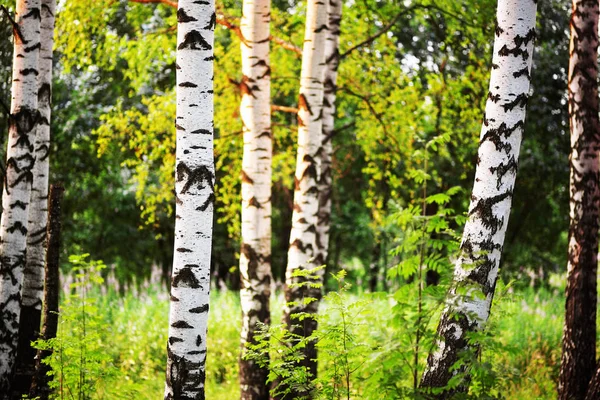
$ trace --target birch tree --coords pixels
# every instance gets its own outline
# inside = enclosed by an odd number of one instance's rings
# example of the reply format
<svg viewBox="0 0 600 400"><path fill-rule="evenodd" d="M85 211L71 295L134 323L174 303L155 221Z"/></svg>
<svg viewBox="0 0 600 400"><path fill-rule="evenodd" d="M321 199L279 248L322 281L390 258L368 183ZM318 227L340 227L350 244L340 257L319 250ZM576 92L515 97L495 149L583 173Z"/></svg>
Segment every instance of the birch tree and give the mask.
<svg viewBox="0 0 600 400"><path fill-rule="evenodd" d="M596 328L598 240L598 224L600 201L599 174L600 126L598 118L598 86L597 82L598 70L598 2L573 0L571 23L570 59L568 81L569 111L571 136L570 173L570 219L566 298L566 309L559 383L559 399L584 399L596 365Z"/></svg>
<svg viewBox="0 0 600 400"><path fill-rule="evenodd" d="M242 314L241 347L242 351L239 363L240 371L241 399L269 399L269 389L267 383L268 369L259 367L256 362L244 359L246 343L256 343L255 338L257 323L270 324L270 312L269 308L271 277L271 172L272 144L270 102L270 63L269 59L270 17L270 0L244 0L243 5L243 14L240 27L244 39L241 43L242 67L243 78L240 86L242 95L240 113L243 124L242 197L241 235L242 241L240 259L241 287L240 291Z"/></svg>
<svg viewBox="0 0 600 400"><path fill-rule="evenodd" d="M319 156L322 140L323 82L325 67L325 45L327 34L327 4L317 0L309 0L307 10L298 107L298 144L296 164L294 200L286 276L285 298L287 303L284 309L284 319L290 331L301 336L309 337L318 325L314 319L308 318L301 321L292 315L302 312L316 314L321 296L321 288L290 286L299 283L299 278L293 276L297 269L312 269L320 265L318 258L317 235L319 204L318 182L320 169ZM313 342L306 345L304 363L316 377L316 349ZM316 299L308 305L304 304L303 299L308 297ZM322 282L322 272L318 272L318 279Z"/></svg>
<svg viewBox="0 0 600 400"><path fill-rule="evenodd" d="M25 373L32 373L35 363L36 350L31 347L31 341L37 340L41 317L44 282L44 266L45 260L48 200L49 158L51 107L53 39L55 19L54 15L56 6L56 0L41 0L41 20L39 64L38 87L38 106L40 117L36 130L36 137L34 146L35 160L33 171L33 180L30 199L27 234L27 254L24 272L24 279L22 293L22 306L19 343L20 362Z"/></svg>
<svg viewBox="0 0 600 400"><path fill-rule="evenodd" d="M467 221L464 230L459 254L455 263L454 280L437 331L439 338L435 349L428 359L428 363L420 385L425 388L446 387L450 378L466 368L450 370L463 351L476 349L468 340L469 333L482 330L488 319L499 270L500 259L509 217L529 92L537 0L499 0L489 91L480 138L475 179ZM448 391L439 398L448 398L452 394Z"/></svg>
<svg viewBox="0 0 600 400"><path fill-rule="evenodd" d="M213 112L213 77L215 10L213 1L180 0L177 13L178 21L176 68L177 111L175 124L177 135L175 178L176 204L175 245L172 278L167 352L168 352L165 399L204 399L207 321L209 308L210 272L210 262L213 212L215 199L214 188L215 177L214 173L213 138L214 129Z"/></svg>
<svg viewBox="0 0 600 400"><path fill-rule="evenodd" d="M320 161L321 172L319 182L319 205L317 227L317 245L320 253L316 261L321 264L325 263L328 255L332 191L332 174L331 167L333 151L332 146L332 139L334 132L334 126L336 110L336 90L337 74L340 57L339 49L340 31L340 26L342 14L342 0L328 0L328 27L325 46L325 57L326 63L324 81L324 88L322 134Z"/></svg>
<svg viewBox="0 0 600 400"><path fill-rule="evenodd" d="M33 152L35 141L35 129L38 118L38 61L40 50L40 0L18 0L16 4L12 92L7 150L6 172L2 203L4 207L0 223L0 317L1 321L0 330L0 396L8 397L16 357L21 309L21 291L26 247L28 208L35 160Z"/></svg>

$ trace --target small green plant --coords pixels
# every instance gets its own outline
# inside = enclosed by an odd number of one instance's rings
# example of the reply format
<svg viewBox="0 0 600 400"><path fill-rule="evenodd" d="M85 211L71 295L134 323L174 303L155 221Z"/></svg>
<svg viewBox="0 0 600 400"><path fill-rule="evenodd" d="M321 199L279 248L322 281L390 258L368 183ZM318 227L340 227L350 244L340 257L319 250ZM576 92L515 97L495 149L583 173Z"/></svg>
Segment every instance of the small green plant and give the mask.
<svg viewBox="0 0 600 400"><path fill-rule="evenodd" d="M88 253L80 256L71 256L69 260L76 272L75 281L71 286L71 292L61 305L57 337L49 340L39 340L34 343L35 347L53 351L52 355L42 361L51 367L53 378L49 385L54 392L53 398L60 399L75 399L82 400L89 399L103 392L117 371L102 339L102 331L109 328L104 323L101 312L98 307L98 299L93 294L93 288L103 283L101 272L106 266L100 261L87 261Z"/></svg>

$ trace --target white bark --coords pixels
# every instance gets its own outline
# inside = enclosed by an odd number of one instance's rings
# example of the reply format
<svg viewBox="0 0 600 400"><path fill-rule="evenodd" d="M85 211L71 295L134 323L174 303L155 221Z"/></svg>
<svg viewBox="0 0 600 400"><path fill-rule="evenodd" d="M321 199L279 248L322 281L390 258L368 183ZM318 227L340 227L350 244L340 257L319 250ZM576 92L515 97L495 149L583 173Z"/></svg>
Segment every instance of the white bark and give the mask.
<svg viewBox="0 0 600 400"><path fill-rule="evenodd" d="M318 0L308 0L305 34L303 53L298 111L298 144L295 177L294 207L292 217L292 225L286 275L284 318L290 330L300 335L309 336L316 327L316 321L304 320L303 326L298 326L298 321L290 315L300 312L317 313L322 288L314 289L293 287L289 286L300 281L292 275L298 269L312 269L320 265L316 260L319 254L316 231L318 220L318 181L320 172L319 155L322 139L323 83L325 67L325 44L327 33L327 4ZM316 364L310 360L316 357L314 345L309 344L305 350L306 361L312 372L316 375ZM306 306L302 303L302 297L312 297L318 300ZM318 280L322 282L322 269L318 274ZM288 302L296 302L295 306L289 306Z"/></svg>
<svg viewBox="0 0 600 400"><path fill-rule="evenodd" d="M180 0L178 12L177 84L177 102L176 123L177 139L176 162L176 204L175 247L171 288L171 303L169 321L167 374L165 399L204 399L207 321L209 308L210 272L210 262L213 214L215 197L214 191L213 120L213 53L215 10L213 0Z"/></svg>
<svg viewBox="0 0 600 400"><path fill-rule="evenodd" d="M332 173L331 169L333 152L332 139L335 127L336 101L337 77L340 54L339 53L340 27L342 15L342 0L328 0L328 27L325 48L325 56L326 64L324 82L323 118L322 127L322 142L320 156L320 163L321 173L319 183L319 205L317 231L317 244L319 251L317 262L322 264L326 263L328 252L331 212L332 189Z"/></svg>
<svg viewBox="0 0 600 400"><path fill-rule="evenodd" d="M26 246L28 207L31 192L32 170L34 164L33 147L35 140L35 127L37 120L37 82L40 41L40 0L18 0L16 6L16 19L21 36L16 35L14 50L11 112L7 150L6 175L2 203L4 207L0 223L0 253L1 257L0 286L0 378L0 394L5 397L9 396L10 380L16 356L21 305L21 290Z"/></svg>
<svg viewBox="0 0 600 400"><path fill-rule="evenodd" d="M455 264L454 283L438 329L440 337L437 350L430 355L422 383L423 387L440 387L446 385L448 381L458 370L450 372L449 368L457 361L459 352L468 348L466 336L469 332L481 330L488 319L499 269L501 253L509 217L530 83L530 74L535 33L536 0L498 0L496 37L494 45L490 87L480 139L476 172L468 219L463 234L460 253Z"/></svg>
<svg viewBox="0 0 600 400"><path fill-rule="evenodd" d="M32 307L37 310L41 310L43 294L44 270L46 243L48 200L50 128L51 115L53 42L56 0L41 0L41 48L39 56L38 95L38 108L40 112L40 120L37 129L35 145L35 154L36 160L33 170L33 180L30 203L29 212L26 265L24 272L24 281L22 294L24 307Z"/></svg>
<svg viewBox="0 0 600 400"><path fill-rule="evenodd" d="M242 66L243 79L240 85L242 94L240 113L243 125L244 141L242 167L242 193L241 237L242 241L240 259L241 287L240 291L242 314L241 344L243 349L247 342L253 343L257 323L270 324L269 300L270 296L271 274L271 170L272 146L270 100L270 63L269 59L270 17L270 0L244 0L243 5L243 15L240 25L242 36L246 39L241 44ZM240 364L241 399L268 399L269 393L267 382L268 369L260 368L253 362L241 359Z"/></svg>

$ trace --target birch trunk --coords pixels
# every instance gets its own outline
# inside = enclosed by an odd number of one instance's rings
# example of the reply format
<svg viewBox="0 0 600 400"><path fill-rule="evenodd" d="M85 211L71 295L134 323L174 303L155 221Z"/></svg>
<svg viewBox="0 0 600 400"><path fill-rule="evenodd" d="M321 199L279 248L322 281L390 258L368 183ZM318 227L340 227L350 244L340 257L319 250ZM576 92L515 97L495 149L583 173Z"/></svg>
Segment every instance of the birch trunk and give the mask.
<svg viewBox="0 0 600 400"><path fill-rule="evenodd" d="M35 142L36 125L38 118L38 61L40 49L40 0L18 0L16 6L16 20L20 33L15 36L11 110L7 148L6 174L2 202L4 208L0 223L0 263L0 320L0 396L8 397L16 358L21 307L21 291L26 247L28 208L33 177L32 172L34 164L33 146Z"/></svg>
<svg viewBox="0 0 600 400"><path fill-rule="evenodd" d="M332 147L332 137L334 133L334 126L336 110L336 85L340 54L339 52L340 26L342 14L342 0L328 0L328 27L325 46L325 57L326 63L324 79L324 88L322 134L320 158L320 164L321 172L319 182L319 206L317 228L317 244L319 252L316 262L320 264L325 264L328 256L330 223L331 218L332 182L332 173L331 169L333 152Z"/></svg>
<svg viewBox="0 0 600 400"><path fill-rule="evenodd" d="M165 399L204 399L207 321L209 308L210 264L213 213L215 200L214 187L215 178L213 152L213 75L215 10L213 1L180 0L178 9L177 66L177 100L176 123L177 140L176 161L176 204L175 247L171 285L171 296L167 350L168 354Z"/></svg>
<svg viewBox="0 0 600 400"><path fill-rule="evenodd" d="M60 243L61 221L61 209L60 205L64 191L63 187L59 185L52 185L50 190L49 209L49 219L47 233L47 240L48 246L47 257L45 266L44 319L41 335L42 339L48 340L56 337L58 325L59 299L60 286L59 271ZM36 359L35 372L32 382L29 395L34 398L38 397L42 400L48 399L50 394L49 379L50 366L41 361L51 355L53 350L48 350L38 350Z"/></svg>
<svg viewBox="0 0 600 400"><path fill-rule="evenodd" d="M469 217L464 230L460 253L455 263L454 282L438 327L439 338L435 349L428 359L428 363L421 382L421 388L446 387L450 378L466 368L450 370L463 351L477 348L468 344L468 334L483 329L489 315L499 269L499 264L509 216L529 92L533 45L535 34L536 0L499 0L497 12L498 23L494 45L490 86L481 134L475 179L469 211ZM446 398L452 395L448 391L438 397Z"/></svg>
<svg viewBox="0 0 600 400"><path fill-rule="evenodd" d="M323 83L325 67L325 45L327 34L327 4L318 0L308 0L302 63L300 91L298 109L298 144L295 180L294 204L286 273L285 299L288 304L284 307L284 319L290 331L304 337L310 336L317 326L316 320L307 317L301 322L292 315L301 312L316 314L321 296L321 288L293 287L289 285L299 283L299 278L293 277L293 273L299 269L312 269L322 264L317 260L320 253L317 244L317 230L319 206L318 183L320 169L319 156L322 141ZM314 343L309 343L305 349L305 359L303 363L316 377L316 349ZM306 297L317 299L306 306L301 300ZM322 282L322 272L318 272L318 282Z"/></svg>
<svg viewBox="0 0 600 400"><path fill-rule="evenodd" d="M242 241L240 259L241 287L240 291L242 314L241 346L242 350L239 363L241 395L241 399L269 399L269 389L267 384L268 368L260 368L255 362L243 359L246 343L255 343L256 323L270 324L270 313L269 306L271 279L271 172L272 146L270 103L270 63L269 59L270 17L270 0L243 0L243 14L240 25L242 36L246 39L241 44L243 78L241 84L242 97L240 111L243 124L244 144L242 166L242 212L241 225Z"/></svg>
<svg viewBox="0 0 600 400"><path fill-rule="evenodd" d="M41 0L41 22L38 84L38 107L40 114L40 119L36 128L36 138L34 148L36 161L33 170L33 181L30 200L28 221L27 252L22 293L22 306L17 367L28 377L34 371L36 350L31 347L31 342L38 339L41 315L44 281L44 264L45 260L48 200L49 155L50 135L53 40L55 19L54 15L56 6L56 0ZM29 391L29 382L26 382L25 390Z"/></svg>
<svg viewBox="0 0 600 400"><path fill-rule="evenodd" d="M572 10L569 79L569 108L571 133L570 176L570 216L568 274L566 293L566 309L559 386L559 398L583 400L596 366L596 310L597 296L596 292L598 252L598 224L600 201L599 174L600 126L598 118L599 107L598 102L598 2L574 0Z"/></svg>

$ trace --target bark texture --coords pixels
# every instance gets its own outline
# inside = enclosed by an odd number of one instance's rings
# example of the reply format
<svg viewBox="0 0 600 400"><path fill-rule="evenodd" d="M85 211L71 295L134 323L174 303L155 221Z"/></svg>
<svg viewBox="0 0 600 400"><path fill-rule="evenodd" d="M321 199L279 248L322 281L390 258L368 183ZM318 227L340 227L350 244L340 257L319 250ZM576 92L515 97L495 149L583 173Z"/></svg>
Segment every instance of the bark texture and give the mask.
<svg viewBox="0 0 600 400"><path fill-rule="evenodd" d="M593 377L589 384L585 400L595 400L600 399L600 368L597 368Z"/></svg>
<svg viewBox="0 0 600 400"><path fill-rule="evenodd" d="M33 180L30 199L28 223L27 252L22 293L22 305L17 366L17 374L25 378L24 394L28 392L31 376L35 367L35 360L36 350L31 347L31 342L38 339L41 316L44 281L44 264L45 260L48 205L49 151L50 137L53 40L54 31L56 0L41 0L41 21L38 86L38 108L40 116L36 130L36 137L34 146L35 160L33 171Z"/></svg>
<svg viewBox="0 0 600 400"><path fill-rule="evenodd" d="M46 254L45 277L44 305L43 312L43 323L41 335L41 339L48 340L56 337L58 325L59 299L60 288L59 273L60 239L61 229L61 202L64 191L63 187L59 185L52 185L50 191L48 219L47 238L48 249ZM50 367L41 361L52 354L52 350L38 350L36 359L35 372L31 385L30 392L30 397L38 397L42 400L45 400L49 398L50 393L48 372L50 371Z"/></svg>
<svg viewBox="0 0 600 400"><path fill-rule="evenodd" d="M6 174L2 202L4 206L0 224L0 397L7 399L9 392L16 359L21 309L21 293L26 246L28 212L35 159L33 154L38 113L38 61L40 49L40 0L18 0L16 6L16 21L19 28L14 41L12 94L7 149Z"/></svg>
<svg viewBox="0 0 600 400"><path fill-rule="evenodd" d="M570 171L570 217L567 284L566 293L566 309L559 383L559 399L570 399L583 400L596 366L596 314L597 296L596 291L598 252L598 223L600 202L599 169L600 131L598 97L598 2L594 1L574 0L572 9L569 78L569 107L571 138Z"/></svg>
<svg viewBox="0 0 600 400"><path fill-rule="evenodd" d="M308 3L301 73L301 80L298 110L298 144L295 180L294 202L286 276L285 296L287 304L284 308L284 319L290 331L304 337L310 336L317 326L315 319L307 318L300 322L293 314L304 312L316 315L321 297L321 288L298 287L289 285L300 283L299 278L293 276L294 271L301 269L312 269L323 264L319 258L320 252L317 245L317 232L319 205L319 193L318 186L320 170L319 162L322 139L323 101L323 82L325 67L325 45L327 34L327 4L318 0L309 0ZM314 343L306 345L304 365L316 376L316 349ZM308 296L317 300L305 306L302 300ZM317 282L322 282L322 271L318 273Z"/></svg>
<svg viewBox="0 0 600 400"><path fill-rule="evenodd" d="M529 92L533 45L535 34L536 0L499 0L489 91L481 134L475 179L469 210L469 217L464 230L460 252L455 263L454 282L438 327L438 341L433 352L428 358L428 363L421 382L422 388L445 387L452 377L466 368L450 370L464 350L476 351L477 345L468 343L467 337L469 333L481 330L488 319L498 274L501 254L508 222ZM452 394L447 391L436 397L447 398Z"/></svg>
<svg viewBox="0 0 600 400"><path fill-rule="evenodd" d="M271 268L271 171L272 147L270 96L270 63L269 59L270 17L270 0L243 0L243 14L240 26L244 40L241 44L243 78L240 86L242 95L240 110L243 126L244 144L242 166L242 206L241 225L242 241L240 258L242 323L241 338L240 377L241 399L269 399L269 388L267 384L268 368L260 368L255 362L243 359L246 343L255 343L256 323L270 324L270 314L269 303L272 277Z"/></svg>
<svg viewBox="0 0 600 400"><path fill-rule="evenodd" d="M214 186L215 181L213 147L214 124L213 119L213 77L215 10L213 1L180 0L178 9L177 66L177 98L176 125L177 139L176 162L176 204L175 247L171 285L171 295L167 351L168 355L165 394L164 399L205 399L205 372L207 324L209 307L210 269L213 212L215 199Z"/></svg>
<svg viewBox="0 0 600 400"><path fill-rule="evenodd" d="M317 245L319 253L317 257L317 262L322 264L326 263L328 255L332 197L332 172L331 168L333 152L332 145L332 138L334 134L336 106L337 74L340 56L339 50L340 28L342 13L342 0L328 0L328 27L325 45L325 56L326 64L324 76L324 88L322 134L320 157L320 166L321 172L318 186L319 190L319 206L317 226Z"/></svg>

